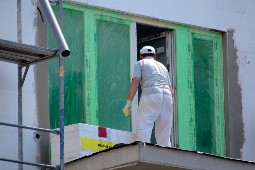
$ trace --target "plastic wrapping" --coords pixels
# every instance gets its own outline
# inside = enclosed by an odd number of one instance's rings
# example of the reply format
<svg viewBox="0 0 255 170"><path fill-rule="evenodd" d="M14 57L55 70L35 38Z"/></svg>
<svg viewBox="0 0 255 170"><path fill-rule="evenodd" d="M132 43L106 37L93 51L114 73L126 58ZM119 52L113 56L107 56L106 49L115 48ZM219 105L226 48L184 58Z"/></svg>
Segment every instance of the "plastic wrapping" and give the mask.
<svg viewBox="0 0 255 170"><path fill-rule="evenodd" d="M65 125L68 125L78 123L85 123L85 110L84 81L85 76L84 71L85 71L84 66L84 22L83 13L78 11L68 9L64 9L63 14L63 18L64 28L63 32L71 52L70 56L64 59L64 99ZM49 95L50 111L49 109L50 117L50 128L59 128L59 65L59 59L55 59L48 62L49 78ZM48 42L48 46L52 48L56 48L55 41L49 32Z"/></svg>
<svg viewBox="0 0 255 170"><path fill-rule="evenodd" d="M216 154L216 147L215 133L216 135L215 126L215 93L214 95L215 87L215 81L217 77L215 76L214 69L213 41L195 38L193 39L194 55L194 77L195 109L195 116L196 138L196 146L198 151L209 153Z"/></svg>
<svg viewBox="0 0 255 170"><path fill-rule="evenodd" d="M131 120L130 115L127 119L123 114L122 110L126 103L129 88L130 80L130 42L129 25L122 24L110 22L102 20L96 20L96 29L97 33L96 37L97 43L97 67L98 89L98 118L99 126L122 130L131 131Z"/></svg>

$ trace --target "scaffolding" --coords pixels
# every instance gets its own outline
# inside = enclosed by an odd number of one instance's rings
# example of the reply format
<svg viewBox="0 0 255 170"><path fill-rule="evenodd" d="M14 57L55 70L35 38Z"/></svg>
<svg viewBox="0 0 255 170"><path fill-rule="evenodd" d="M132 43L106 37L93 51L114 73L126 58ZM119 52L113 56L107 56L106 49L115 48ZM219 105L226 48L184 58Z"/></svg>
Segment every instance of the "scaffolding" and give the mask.
<svg viewBox="0 0 255 170"><path fill-rule="evenodd" d="M23 165L29 165L43 168L44 169L57 169L64 170L64 78L63 57L66 57L70 55L70 51L65 40L61 30L63 20L62 17L63 10L62 7L62 0L57 1L58 5L59 15L59 23L58 23L52 10L48 0L41 0L39 1L41 9L45 16L55 39L57 45L57 49L50 49L37 47L20 43L18 43L0 39L0 60L3 61L16 64L18 65L18 124L13 124L2 122L0 122L0 125L18 128L18 160L7 159L5 158L0 158L0 161L5 161L9 162L18 163L18 169L23 170ZM60 118L60 130L54 130L36 127L26 126L22 125L22 88L30 65L51 59L59 57L59 102L60 106L59 110ZM23 161L23 129L36 130L60 135L60 165L56 167L50 165L34 163L27 162ZM23 74L23 68L25 69Z"/></svg>

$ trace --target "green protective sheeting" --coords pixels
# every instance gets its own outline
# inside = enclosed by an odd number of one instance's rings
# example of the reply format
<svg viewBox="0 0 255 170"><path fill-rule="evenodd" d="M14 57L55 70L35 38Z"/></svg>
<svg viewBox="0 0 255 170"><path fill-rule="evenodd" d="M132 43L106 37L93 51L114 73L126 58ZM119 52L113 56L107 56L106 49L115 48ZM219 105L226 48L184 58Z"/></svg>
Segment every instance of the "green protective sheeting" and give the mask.
<svg viewBox="0 0 255 170"><path fill-rule="evenodd" d="M191 126L194 124L194 120L192 118L192 105L193 97L191 91L193 86L192 79L192 63L190 53L191 49L189 45L189 40L190 32L188 28L177 27L175 32L176 40L176 49L175 47L176 53L176 80L177 90L176 92L177 100L178 126L178 144L180 148L184 149L195 150L194 141L194 128Z"/></svg>
<svg viewBox="0 0 255 170"><path fill-rule="evenodd" d="M96 20L96 30L97 52L97 67L98 89L98 124L102 126L120 130L131 131L131 117L126 118L122 112L122 110L126 103L129 88L130 80L130 32L130 26L124 24L101 20Z"/></svg>
<svg viewBox="0 0 255 170"><path fill-rule="evenodd" d="M218 155L224 155L225 145L224 130L224 126L223 93L222 60L222 56L221 37L219 34L205 35L207 34L192 33L192 51L193 73L193 82L194 86L193 90L194 102L193 100L194 106L192 116L194 120L194 124L192 126L194 131L195 139L194 137L195 150L199 151L213 154Z"/></svg>
<svg viewBox="0 0 255 170"><path fill-rule="evenodd" d="M64 27L63 32L71 52L70 56L64 59L64 101L64 109L65 115L64 119L65 125L68 125L78 123L85 123L85 108L84 85L85 73L84 64L84 21L83 12L67 9L63 9L63 19ZM59 126L59 70L59 62L58 58L48 62L49 78L49 91L50 111L49 109L50 117L50 128L58 128ZM52 48L56 48L55 41L49 31L48 42L48 46ZM53 9L56 11L58 10L55 8Z"/></svg>
<svg viewBox="0 0 255 170"><path fill-rule="evenodd" d="M214 114L215 112L215 96L214 92L215 90L214 85L216 78L215 79L214 68L213 43L212 41L195 38L193 39L194 55L194 77L195 99L195 111L196 133L196 146L198 151L209 153L216 154L215 128L214 124L215 124Z"/></svg>

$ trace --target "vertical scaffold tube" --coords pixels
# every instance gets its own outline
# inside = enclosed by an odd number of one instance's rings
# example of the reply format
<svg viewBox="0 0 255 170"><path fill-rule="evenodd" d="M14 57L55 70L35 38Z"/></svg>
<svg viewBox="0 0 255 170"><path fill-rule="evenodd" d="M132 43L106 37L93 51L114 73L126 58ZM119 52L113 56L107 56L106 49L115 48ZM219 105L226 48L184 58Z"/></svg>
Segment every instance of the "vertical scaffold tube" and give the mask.
<svg viewBox="0 0 255 170"><path fill-rule="evenodd" d="M22 125L22 66L18 65L18 125ZM18 159L21 163L23 161L23 130L22 128L18 128ZM24 164L20 163L18 165L18 169L21 170L23 170L23 165Z"/></svg>
<svg viewBox="0 0 255 170"><path fill-rule="evenodd" d="M19 64L18 67L18 125L22 125L22 68ZM17 37L19 43L22 43L22 26L21 15L22 17L21 10L21 0L17 0ZM18 160L22 162L23 160L23 130L22 128L18 128ZM19 163L18 166L18 170L23 170L23 164Z"/></svg>
<svg viewBox="0 0 255 170"><path fill-rule="evenodd" d="M62 56L60 53L59 60L59 103L60 109L59 107L60 115L60 169L63 170L64 170L64 134L64 65L63 67L64 61ZM59 0L58 3L59 21L60 29L63 29L63 1L61 0Z"/></svg>

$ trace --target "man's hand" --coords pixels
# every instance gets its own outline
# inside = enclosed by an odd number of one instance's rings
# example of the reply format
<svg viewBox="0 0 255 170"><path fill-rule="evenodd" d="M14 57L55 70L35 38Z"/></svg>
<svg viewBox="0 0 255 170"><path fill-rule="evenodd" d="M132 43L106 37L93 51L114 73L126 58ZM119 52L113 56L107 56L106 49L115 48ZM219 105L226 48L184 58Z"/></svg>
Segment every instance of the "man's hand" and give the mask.
<svg viewBox="0 0 255 170"><path fill-rule="evenodd" d="M124 114L126 117L130 115L131 113L131 107L132 101L128 100L127 101L127 102L124 108L123 109Z"/></svg>

